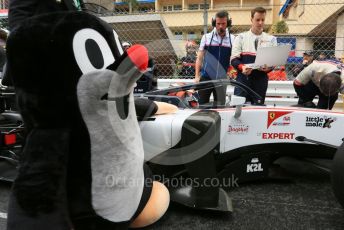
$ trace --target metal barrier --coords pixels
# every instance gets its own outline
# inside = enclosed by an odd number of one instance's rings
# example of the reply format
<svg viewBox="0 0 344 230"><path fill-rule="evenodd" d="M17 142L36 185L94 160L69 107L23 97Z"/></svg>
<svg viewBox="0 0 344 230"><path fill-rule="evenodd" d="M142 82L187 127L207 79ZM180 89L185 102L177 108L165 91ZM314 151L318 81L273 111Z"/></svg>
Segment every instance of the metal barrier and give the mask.
<svg viewBox="0 0 344 230"><path fill-rule="evenodd" d="M266 97L265 103L268 105L275 105L288 106L297 104L298 98L295 92L293 85L293 81L269 81ZM158 79L158 89L168 88L171 84L182 83L188 84L193 83L193 79ZM344 107L342 95L339 96L334 107L336 109L343 110ZM234 93L234 86L227 86L227 94L229 95ZM315 104L318 99L314 99Z"/></svg>

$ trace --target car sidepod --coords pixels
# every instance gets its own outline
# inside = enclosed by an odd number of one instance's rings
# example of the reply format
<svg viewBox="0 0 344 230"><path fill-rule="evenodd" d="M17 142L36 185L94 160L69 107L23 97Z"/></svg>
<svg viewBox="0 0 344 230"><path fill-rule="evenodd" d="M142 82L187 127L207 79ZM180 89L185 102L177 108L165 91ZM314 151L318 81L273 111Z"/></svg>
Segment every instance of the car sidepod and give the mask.
<svg viewBox="0 0 344 230"><path fill-rule="evenodd" d="M189 113L187 117L177 119L177 114L175 120L168 122L172 124L171 133L171 140L174 144L171 148L150 159L150 165L153 171L158 177L156 177L168 187L172 201L197 209L205 209L223 211L232 211L232 203L226 192L221 188L219 183L216 183L217 175L215 156L219 152L221 123L221 118L218 112L210 110L201 110L193 113ZM161 125L159 125L160 129L156 128L162 135L162 130L168 131Z"/></svg>

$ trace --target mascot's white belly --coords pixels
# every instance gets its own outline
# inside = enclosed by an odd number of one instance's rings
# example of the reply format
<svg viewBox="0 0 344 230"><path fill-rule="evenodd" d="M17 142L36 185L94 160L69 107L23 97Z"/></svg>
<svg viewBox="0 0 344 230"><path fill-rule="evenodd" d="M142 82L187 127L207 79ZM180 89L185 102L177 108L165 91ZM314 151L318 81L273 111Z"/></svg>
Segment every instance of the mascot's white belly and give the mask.
<svg viewBox="0 0 344 230"><path fill-rule="evenodd" d="M133 84L114 71L105 70L88 73L82 76L78 84L78 97L81 113L89 131L91 146L92 188L92 204L97 214L104 218L114 222L128 221L137 210L143 190L144 178L143 167L144 155L140 131L137 121L132 90ZM120 117L121 111L118 111L119 105L118 100L122 100L126 96L125 101L130 102L126 105L128 110L127 117ZM107 94L109 100L101 98Z"/></svg>

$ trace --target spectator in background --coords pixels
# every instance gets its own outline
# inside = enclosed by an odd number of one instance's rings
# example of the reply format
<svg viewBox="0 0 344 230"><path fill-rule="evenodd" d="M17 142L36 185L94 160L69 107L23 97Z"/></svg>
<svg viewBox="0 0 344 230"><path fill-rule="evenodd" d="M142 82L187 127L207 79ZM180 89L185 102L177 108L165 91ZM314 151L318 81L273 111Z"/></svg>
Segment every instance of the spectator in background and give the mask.
<svg viewBox="0 0 344 230"><path fill-rule="evenodd" d="M319 60L319 61L327 59L327 55L323 52L322 52L318 55L317 60Z"/></svg>
<svg viewBox="0 0 344 230"><path fill-rule="evenodd" d="M311 51L307 51L303 53L303 59L302 63L300 63L293 67L293 69L291 70L294 77L296 77L302 70L313 62L314 58L313 52Z"/></svg>
<svg viewBox="0 0 344 230"><path fill-rule="evenodd" d="M126 41L122 43L122 46L125 51L131 47L133 45L129 42Z"/></svg>
<svg viewBox="0 0 344 230"><path fill-rule="evenodd" d="M168 103L155 101L151 100L147 98L143 98L135 97L135 108L137 116L141 118L142 119L155 115L167 113L173 113L177 111L178 109L176 106ZM125 51L131 47L133 45L129 42L127 41L122 43L122 46ZM138 81L138 84L142 77L146 78L147 76L143 75ZM134 91L135 93L135 88Z"/></svg>
<svg viewBox="0 0 344 230"><path fill-rule="evenodd" d="M344 54L341 58L340 62L343 63L344 63Z"/></svg>
<svg viewBox="0 0 344 230"><path fill-rule="evenodd" d="M195 76L195 65L197 57L196 50L197 52L197 46L195 42L193 41L187 41L185 46L186 52L186 56L181 58L182 65L181 67L180 76Z"/></svg>
<svg viewBox="0 0 344 230"><path fill-rule="evenodd" d="M337 60L336 56L333 54L329 56L329 59L332 60Z"/></svg>
<svg viewBox="0 0 344 230"><path fill-rule="evenodd" d="M264 104L265 98L266 93L268 85L268 78L267 73L271 71L271 68L267 67L262 67L259 69L253 69L246 66L246 64L254 63L255 61L257 48L261 46L277 46L277 41L276 37L269 35L263 31L265 22L266 10L262 7L255 7L251 12L251 29L238 35L235 39L233 47L232 59L231 63L238 71L237 81L242 83L248 86L258 93L262 98L261 104ZM246 101L252 101L249 95L239 87L235 87L234 94L240 96L246 97Z"/></svg>
<svg viewBox="0 0 344 230"><path fill-rule="evenodd" d="M148 66L147 70L137 82L137 85L134 90L135 93L145 93L145 92L157 89L157 79L155 67L153 59L150 57L149 56ZM124 49L125 50L129 49L132 45L130 42L126 41L122 43L123 50Z"/></svg>

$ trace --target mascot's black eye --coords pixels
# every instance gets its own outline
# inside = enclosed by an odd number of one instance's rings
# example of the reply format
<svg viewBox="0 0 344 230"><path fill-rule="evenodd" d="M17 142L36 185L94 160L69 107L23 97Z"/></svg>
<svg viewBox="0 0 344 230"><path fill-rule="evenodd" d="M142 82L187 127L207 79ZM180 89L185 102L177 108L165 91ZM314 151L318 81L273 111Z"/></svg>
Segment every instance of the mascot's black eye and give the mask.
<svg viewBox="0 0 344 230"><path fill-rule="evenodd" d="M108 43L101 33L95 30L88 28L80 30L74 35L73 42L73 46L74 56L79 67L83 74L85 74L92 71L104 69L115 61L112 51Z"/></svg>
<svg viewBox="0 0 344 230"><path fill-rule="evenodd" d="M130 96L129 94L123 97L120 97L115 99L116 103L116 108L120 118L124 120L125 119L128 117L129 109L129 96Z"/></svg>
<svg viewBox="0 0 344 230"><path fill-rule="evenodd" d="M91 63L95 68L100 69L104 66L104 62L101 50L97 43L93 40L92 39L88 39L85 44L86 52L88 56Z"/></svg>

